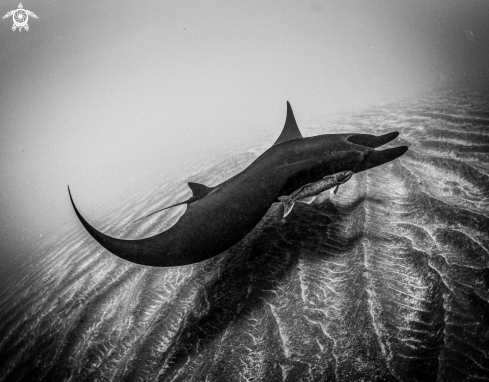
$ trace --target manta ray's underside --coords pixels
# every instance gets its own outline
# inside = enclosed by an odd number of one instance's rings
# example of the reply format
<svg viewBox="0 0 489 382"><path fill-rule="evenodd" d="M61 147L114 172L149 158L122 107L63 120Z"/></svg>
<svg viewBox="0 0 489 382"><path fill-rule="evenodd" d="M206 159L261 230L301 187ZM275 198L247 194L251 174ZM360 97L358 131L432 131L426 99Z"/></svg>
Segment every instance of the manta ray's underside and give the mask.
<svg viewBox="0 0 489 382"><path fill-rule="evenodd" d="M126 240L110 237L99 231L86 221L76 207L69 191L71 201L76 214L90 235L101 245L116 256L138 264L165 267L188 265L214 257L233 246L251 231L263 217L271 206L279 197L289 195L305 184L316 182L329 175L344 171L361 172L391 161L403 155L409 148L402 146L379 151L374 150L398 137L398 131L379 136L364 134L328 134L303 138L296 123L290 104L287 102L287 118L282 132L275 144L261 155L250 165L240 173L218 185L211 187L195 183L188 183L194 195L190 199L174 205L187 204L187 210L173 227L152 237L135 240Z"/></svg>

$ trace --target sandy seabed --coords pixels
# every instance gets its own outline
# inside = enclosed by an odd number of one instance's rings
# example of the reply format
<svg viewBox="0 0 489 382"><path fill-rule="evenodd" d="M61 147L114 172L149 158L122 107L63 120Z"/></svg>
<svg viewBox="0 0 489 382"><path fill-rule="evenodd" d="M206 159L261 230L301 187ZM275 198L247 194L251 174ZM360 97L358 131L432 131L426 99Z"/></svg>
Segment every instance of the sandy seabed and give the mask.
<svg viewBox="0 0 489 382"><path fill-rule="evenodd" d="M419 98L331 118L301 128L306 136L338 132L358 132L380 134L397 130L401 134L390 146L408 145L410 149L401 159L354 176L334 197L326 191L312 205L298 204L284 220L280 204L274 204L260 224L236 246L214 259L193 266L164 269L132 265L104 251L80 226L64 239L43 248L35 258L2 281L0 299L0 381L389 381L489 381L489 91L461 89L430 92ZM170 227L186 208L171 209L135 225L127 225L134 219L170 203L180 201L189 194L184 180L214 185L239 172L265 150L266 146L231 155L191 173L171 185L164 184L148 198L136 200L104 218L86 216L95 226L113 236L128 238L147 237Z"/></svg>

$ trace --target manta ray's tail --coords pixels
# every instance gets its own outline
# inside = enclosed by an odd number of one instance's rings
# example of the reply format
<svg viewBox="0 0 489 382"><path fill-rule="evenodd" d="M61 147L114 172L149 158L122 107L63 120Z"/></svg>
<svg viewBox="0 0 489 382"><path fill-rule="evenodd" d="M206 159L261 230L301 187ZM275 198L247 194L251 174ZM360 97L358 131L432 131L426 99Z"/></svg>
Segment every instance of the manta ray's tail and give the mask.
<svg viewBox="0 0 489 382"><path fill-rule="evenodd" d="M284 208L284 213L283 217L286 217L291 211L292 210L295 203L295 200L287 196L282 196L278 198L282 203Z"/></svg>
<svg viewBox="0 0 489 382"><path fill-rule="evenodd" d="M151 213L138 219L133 221L132 223L134 223L141 220L153 215L164 210L180 205L188 203L190 203L192 198L190 198L190 199L183 202L178 203L164 208Z"/></svg>

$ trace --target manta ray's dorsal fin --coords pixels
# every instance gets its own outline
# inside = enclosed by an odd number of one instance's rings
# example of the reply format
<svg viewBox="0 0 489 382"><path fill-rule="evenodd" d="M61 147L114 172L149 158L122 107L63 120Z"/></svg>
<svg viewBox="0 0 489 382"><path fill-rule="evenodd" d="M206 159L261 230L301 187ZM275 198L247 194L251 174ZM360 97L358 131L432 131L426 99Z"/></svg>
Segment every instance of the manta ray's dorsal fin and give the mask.
<svg viewBox="0 0 489 382"><path fill-rule="evenodd" d="M287 141L302 138L302 135L299 129L294 116L290 103L287 100L287 114L285 124L281 134L274 144L274 146Z"/></svg>
<svg viewBox="0 0 489 382"><path fill-rule="evenodd" d="M177 203L151 213L143 217L133 221L133 223L146 218L164 210L177 206L184 204L189 204L194 202L204 197L210 193L213 189L201 184L192 182L188 182L188 185L194 195L185 201Z"/></svg>
<svg viewBox="0 0 489 382"><path fill-rule="evenodd" d="M192 182L188 182L188 185L191 190L193 194L194 200L202 198L207 195L212 191L212 188L210 188L202 184Z"/></svg>

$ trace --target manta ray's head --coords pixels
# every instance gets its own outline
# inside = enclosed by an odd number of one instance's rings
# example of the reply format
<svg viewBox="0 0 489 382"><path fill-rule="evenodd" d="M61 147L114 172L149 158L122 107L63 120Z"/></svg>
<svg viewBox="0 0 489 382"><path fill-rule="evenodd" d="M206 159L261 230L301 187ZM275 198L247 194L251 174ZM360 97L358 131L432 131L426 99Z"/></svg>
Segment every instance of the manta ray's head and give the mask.
<svg viewBox="0 0 489 382"><path fill-rule="evenodd" d="M338 184L342 184L346 182L351 178L354 173L353 171L343 171L336 174L335 173L336 180Z"/></svg>

